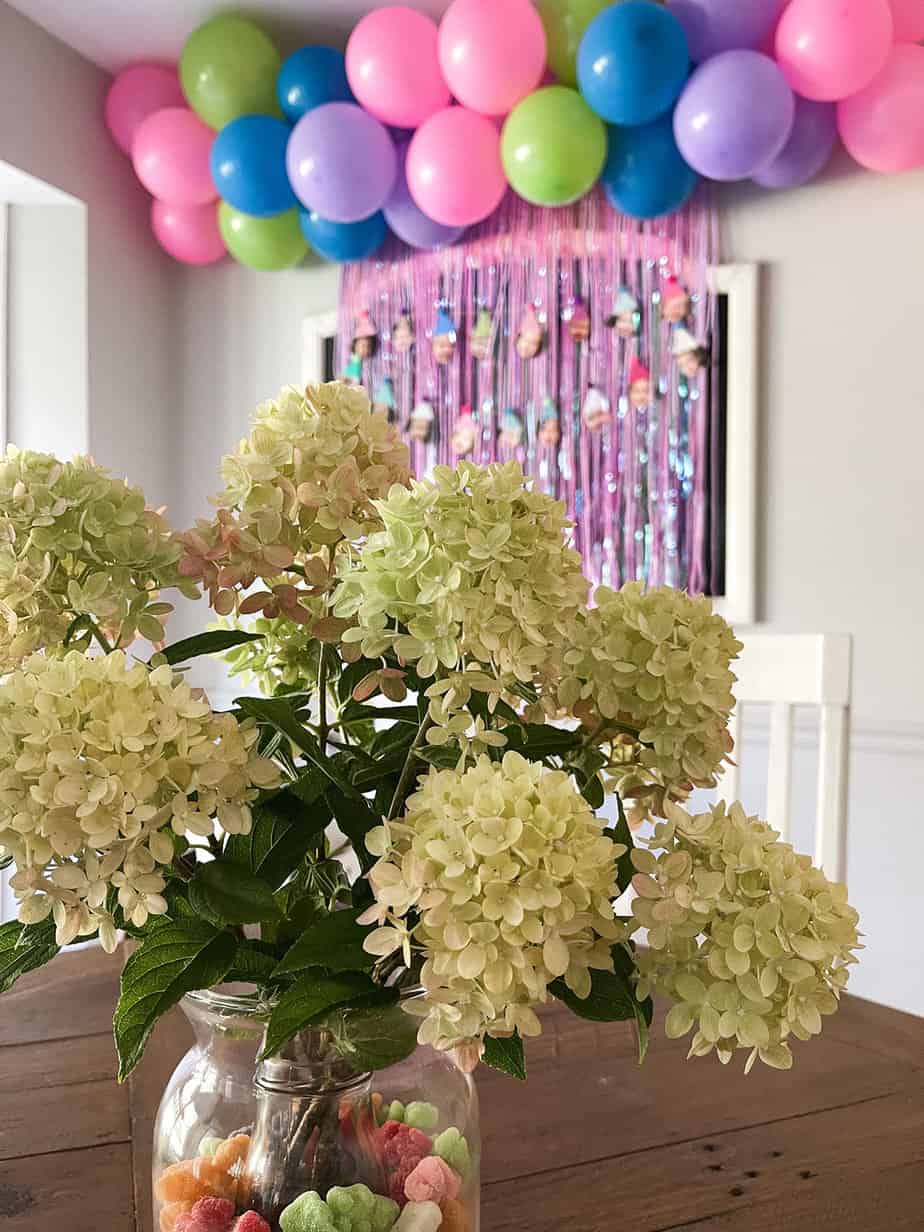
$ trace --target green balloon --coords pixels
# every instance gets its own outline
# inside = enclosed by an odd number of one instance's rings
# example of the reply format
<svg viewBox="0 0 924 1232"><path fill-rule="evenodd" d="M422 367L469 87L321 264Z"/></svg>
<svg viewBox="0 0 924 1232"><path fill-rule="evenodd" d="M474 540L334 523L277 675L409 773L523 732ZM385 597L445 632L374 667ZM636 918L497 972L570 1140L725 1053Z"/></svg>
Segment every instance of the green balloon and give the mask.
<svg viewBox="0 0 924 1232"><path fill-rule="evenodd" d="M234 15L222 15L207 21L190 35L181 53L179 71L182 88L189 105L206 124L219 130L238 116L257 113L282 117L276 94L276 80L281 64L280 54L266 34L250 21Z"/></svg>
<svg viewBox="0 0 924 1232"><path fill-rule="evenodd" d="M596 16L605 9L613 6L614 0L539 0L538 7L546 34L549 67L561 83L573 86L577 84L576 60L579 46L587 27Z"/></svg>
<svg viewBox="0 0 924 1232"><path fill-rule="evenodd" d="M501 152L504 169L510 184L519 195L535 205L553 206L569 204L589 191L601 173L607 154L606 126L576 91L564 86L555 85L538 90L521 101L508 116L502 132Z"/></svg>
<svg viewBox="0 0 924 1232"><path fill-rule="evenodd" d="M237 210L222 200L219 206L218 215L219 228L227 249L238 262L253 269L264 271L275 271L290 267L301 261L308 252L308 244L301 231L297 208L269 217L255 217Z"/></svg>

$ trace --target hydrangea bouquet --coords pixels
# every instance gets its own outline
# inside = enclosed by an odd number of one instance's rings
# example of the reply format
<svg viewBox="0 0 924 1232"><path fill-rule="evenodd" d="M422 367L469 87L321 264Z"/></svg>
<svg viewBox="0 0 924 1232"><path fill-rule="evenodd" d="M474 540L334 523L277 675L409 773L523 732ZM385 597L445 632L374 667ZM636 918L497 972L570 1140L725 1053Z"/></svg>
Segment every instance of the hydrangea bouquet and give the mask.
<svg viewBox="0 0 924 1232"><path fill-rule="evenodd" d="M809 1039L835 1009L858 945L857 918L844 891L738 804L692 815L683 807L693 789L713 786L733 748L727 732L738 641L705 599L634 584L589 595L561 504L535 489L515 464L439 466L428 480L411 479L406 449L360 390L337 384L286 391L257 410L249 436L224 460L215 516L175 534L138 492L92 464L9 450L0 470L0 845L19 904L19 921L0 927L0 989L77 939L94 936L110 951L122 932L135 939L114 1021L123 1077L138 1061L157 1018L187 992L238 979L256 984L270 1009L264 1052L277 1052L298 1032L338 1014L337 1048L359 1069L393 1062L420 1042L525 1077L522 1041L542 1030L536 1009L553 998L590 1020L632 1020L643 1056L656 993L667 999L666 1033L692 1036L689 1054L791 1066L790 1038ZM224 652L250 694L219 714L183 677L191 658ZM222 627L165 646L163 590L206 596ZM401 998L409 1029L369 1052L362 1019ZM613 906L631 885L636 896L626 917Z"/></svg>

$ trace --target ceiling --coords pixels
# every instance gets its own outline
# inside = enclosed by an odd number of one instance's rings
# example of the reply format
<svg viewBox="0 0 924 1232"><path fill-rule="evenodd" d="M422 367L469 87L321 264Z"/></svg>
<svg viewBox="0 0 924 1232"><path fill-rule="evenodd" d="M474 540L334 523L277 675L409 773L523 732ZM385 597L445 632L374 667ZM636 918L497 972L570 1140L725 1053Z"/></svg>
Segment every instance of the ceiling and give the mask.
<svg viewBox="0 0 924 1232"><path fill-rule="evenodd" d="M219 12L235 11L252 18L273 36L284 53L306 44L320 42L343 46L353 25L364 13L384 5L378 0L255 0L241 4L211 0L14 0L6 0L11 6L89 59L113 73L136 59L176 60L187 36L202 22ZM448 6L449 0L412 0L412 7L438 17Z"/></svg>

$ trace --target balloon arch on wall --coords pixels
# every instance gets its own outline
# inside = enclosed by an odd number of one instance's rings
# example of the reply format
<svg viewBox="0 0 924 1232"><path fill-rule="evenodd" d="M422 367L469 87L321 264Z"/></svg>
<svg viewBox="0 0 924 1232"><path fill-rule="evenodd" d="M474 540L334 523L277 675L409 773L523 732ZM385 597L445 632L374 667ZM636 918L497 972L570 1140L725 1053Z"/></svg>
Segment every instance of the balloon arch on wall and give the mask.
<svg viewBox="0 0 924 1232"><path fill-rule="evenodd" d="M510 188L531 205L555 207L578 201L600 181L611 205L623 215L645 220L673 213L689 199L700 180L753 180L768 189L799 187L820 172L840 139L859 165L886 174L924 165L924 2L911 0L627 0L453 0L440 23L401 4L376 9L356 24L344 54L325 46L306 45L283 61L268 35L238 15L218 15L190 34L177 67L137 63L118 74L105 101L108 127L152 197L152 228L163 249L182 262L200 266L230 256L258 270L277 270L299 263L310 247L331 260L348 262L373 256L391 232L414 248L433 249L451 244L494 212Z"/></svg>

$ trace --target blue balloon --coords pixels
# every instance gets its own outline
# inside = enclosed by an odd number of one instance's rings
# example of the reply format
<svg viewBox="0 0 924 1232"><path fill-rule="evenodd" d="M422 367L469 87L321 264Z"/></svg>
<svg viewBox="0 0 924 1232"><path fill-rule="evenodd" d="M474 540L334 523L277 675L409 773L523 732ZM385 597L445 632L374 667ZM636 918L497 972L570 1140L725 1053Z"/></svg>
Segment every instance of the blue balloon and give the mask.
<svg viewBox="0 0 924 1232"><path fill-rule="evenodd" d="M364 219L351 223L341 223L322 218L317 212L300 210L299 217L302 233L311 245L319 254L332 261L347 262L361 260L373 254L382 245L387 233L387 227L383 213L379 211Z"/></svg>
<svg viewBox="0 0 924 1232"><path fill-rule="evenodd" d="M686 202L693 192L700 178L681 156L674 136L672 116L666 115L647 125L630 128L609 127L608 136L608 155L601 179L607 198L615 209L634 218L649 219L674 212Z"/></svg>
<svg viewBox="0 0 924 1232"><path fill-rule="evenodd" d="M348 83L343 53L331 47L316 45L304 47L293 53L283 62L277 80L277 97L284 113L293 125L307 112L318 106L331 102L356 102Z"/></svg>
<svg viewBox="0 0 924 1232"><path fill-rule="evenodd" d="M630 126L647 124L669 110L680 94L688 75L690 59L687 37L682 25L674 14L649 0L627 0L604 10L589 24L579 47L577 62L578 86L588 105L609 123Z"/></svg>
<svg viewBox="0 0 924 1232"><path fill-rule="evenodd" d="M210 155L211 176L220 196L234 208L251 216L266 217L287 211L298 204L289 184L286 168L286 151L290 128L283 121L264 115L246 115L233 120L220 131L213 142Z"/></svg>

